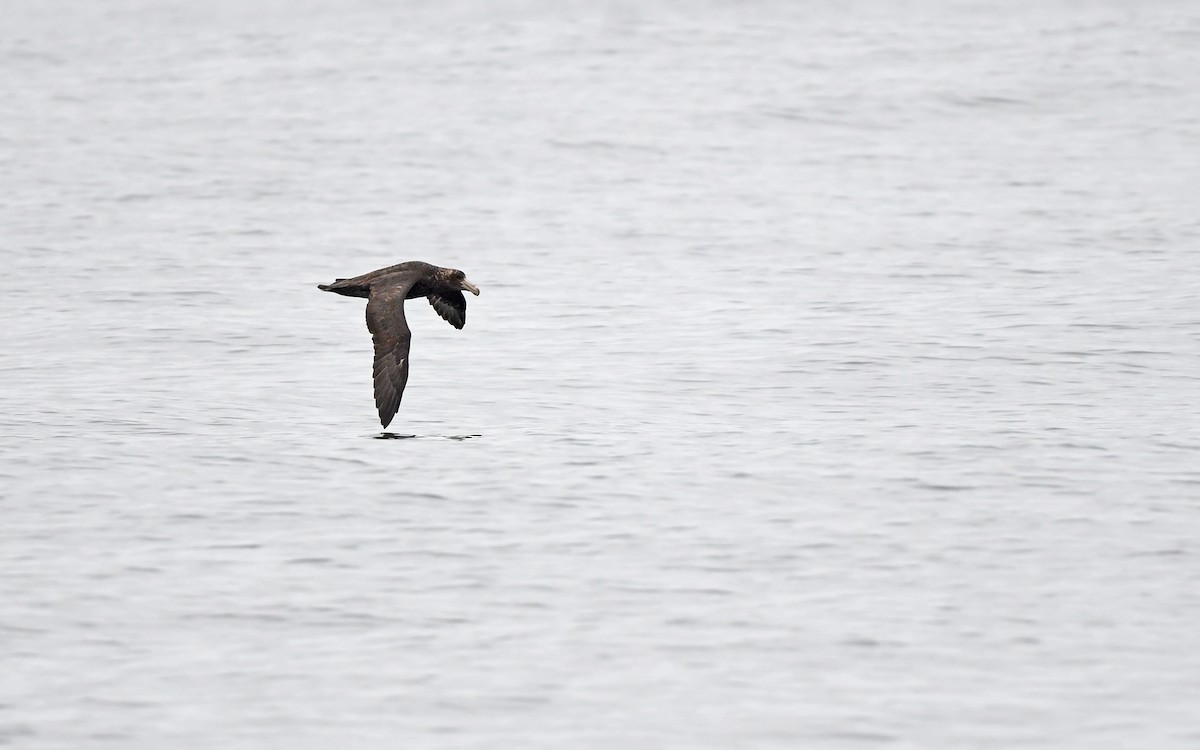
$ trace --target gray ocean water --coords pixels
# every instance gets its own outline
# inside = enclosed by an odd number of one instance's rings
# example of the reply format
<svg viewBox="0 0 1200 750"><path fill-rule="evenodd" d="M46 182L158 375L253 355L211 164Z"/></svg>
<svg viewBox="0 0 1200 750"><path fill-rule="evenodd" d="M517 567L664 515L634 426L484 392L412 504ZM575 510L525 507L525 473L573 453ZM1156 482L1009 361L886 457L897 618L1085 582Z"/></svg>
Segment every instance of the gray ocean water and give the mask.
<svg viewBox="0 0 1200 750"><path fill-rule="evenodd" d="M0 44L0 745L17 748L1198 748L1200 740L1200 6L1187 2L558 2L7 1ZM320 293L314 285L413 258L460 268L482 289L461 332L411 300L411 379L393 433L410 439L381 440L371 394L371 346L360 300Z"/></svg>

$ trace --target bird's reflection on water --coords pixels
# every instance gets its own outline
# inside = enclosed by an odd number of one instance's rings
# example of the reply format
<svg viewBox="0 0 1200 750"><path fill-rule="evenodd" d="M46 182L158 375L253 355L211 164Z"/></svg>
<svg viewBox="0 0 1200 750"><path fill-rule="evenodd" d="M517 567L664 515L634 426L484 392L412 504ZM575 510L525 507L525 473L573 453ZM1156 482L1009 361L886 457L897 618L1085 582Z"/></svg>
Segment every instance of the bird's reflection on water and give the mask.
<svg viewBox="0 0 1200 750"><path fill-rule="evenodd" d="M425 435L403 434L384 432L377 435L371 436L375 439L385 440L420 439L435 439L461 441L481 437L481 434L455 435Z"/></svg>

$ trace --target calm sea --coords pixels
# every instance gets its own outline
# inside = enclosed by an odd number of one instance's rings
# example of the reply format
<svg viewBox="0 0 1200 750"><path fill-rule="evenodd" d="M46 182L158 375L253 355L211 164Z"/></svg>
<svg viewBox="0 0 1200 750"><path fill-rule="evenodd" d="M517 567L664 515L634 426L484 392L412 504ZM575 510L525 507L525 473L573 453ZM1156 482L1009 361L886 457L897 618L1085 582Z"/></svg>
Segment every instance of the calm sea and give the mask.
<svg viewBox="0 0 1200 750"><path fill-rule="evenodd" d="M0 41L0 741L13 748L445 748L466 749L1051 748L1191 750L1200 743L1200 9L1191 2L550 2L8 0ZM382 441L371 395L371 346L360 300L320 293L315 285L413 258L463 269L482 289L457 332L421 300L410 301L411 379L390 439Z"/></svg>

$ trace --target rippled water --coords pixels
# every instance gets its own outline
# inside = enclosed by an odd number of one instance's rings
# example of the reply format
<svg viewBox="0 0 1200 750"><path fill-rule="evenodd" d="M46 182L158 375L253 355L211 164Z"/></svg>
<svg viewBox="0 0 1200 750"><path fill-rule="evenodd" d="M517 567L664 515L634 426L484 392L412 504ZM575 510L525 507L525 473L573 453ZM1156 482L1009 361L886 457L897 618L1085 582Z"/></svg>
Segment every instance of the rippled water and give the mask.
<svg viewBox="0 0 1200 750"><path fill-rule="evenodd" d="M858 748L1198 748L1200 573L1196 558L1200 519L1200 12L1190 3L781 3L477 4L45 2L16 0L0 37L0 247L6 288L0 304L0 743L15 747ZM460 267L482 288L460 333L412 301L412 376L393 433L415 439L381 440L370 393L370 345L360 301L319 293L314 285L411 258Z"/></svg>

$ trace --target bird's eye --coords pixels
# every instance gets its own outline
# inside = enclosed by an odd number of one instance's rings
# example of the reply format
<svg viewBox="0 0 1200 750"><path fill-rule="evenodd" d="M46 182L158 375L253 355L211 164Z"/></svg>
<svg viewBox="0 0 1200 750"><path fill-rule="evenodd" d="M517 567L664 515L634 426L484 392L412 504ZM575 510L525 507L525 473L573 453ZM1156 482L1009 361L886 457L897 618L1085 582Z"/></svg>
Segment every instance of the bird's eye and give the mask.
<svg viewBox="0 0 1200 750"><path fill-rule="evenodd" d="M455 279L460 279L465 278L465 273L461 271L455 271L453 275Z"/></svg>

